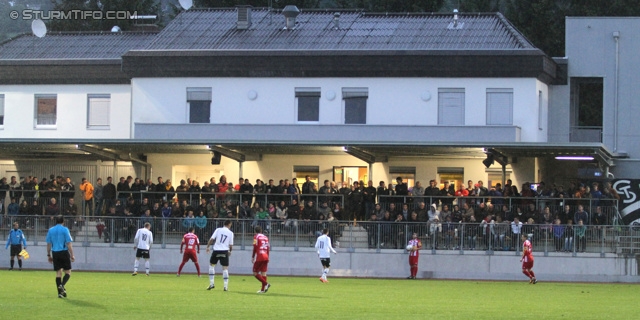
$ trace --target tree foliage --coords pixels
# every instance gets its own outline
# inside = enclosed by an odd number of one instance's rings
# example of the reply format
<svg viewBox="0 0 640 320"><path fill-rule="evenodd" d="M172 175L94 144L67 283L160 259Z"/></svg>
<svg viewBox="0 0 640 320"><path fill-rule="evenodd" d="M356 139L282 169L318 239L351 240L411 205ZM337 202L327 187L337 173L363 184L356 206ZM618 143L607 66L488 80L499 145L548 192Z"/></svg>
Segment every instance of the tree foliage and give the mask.
<svg viewBox="0 0 640 320"><path fill-rule="evenodd" d="M143 15L156 15L158 18L152 23L158 23L160 18L158 3L154 0L51 0L55 2L54 10L61 10L65 11L80 10L101 11L103 17L107 17L107 11L127 11L132 14ZM48 27L53 31L85 31L96 30L107 31L117 24L123 31L130 30L135 23L149 22L130 19L122 20L94 19L62 19L48 21Z"/></svg>

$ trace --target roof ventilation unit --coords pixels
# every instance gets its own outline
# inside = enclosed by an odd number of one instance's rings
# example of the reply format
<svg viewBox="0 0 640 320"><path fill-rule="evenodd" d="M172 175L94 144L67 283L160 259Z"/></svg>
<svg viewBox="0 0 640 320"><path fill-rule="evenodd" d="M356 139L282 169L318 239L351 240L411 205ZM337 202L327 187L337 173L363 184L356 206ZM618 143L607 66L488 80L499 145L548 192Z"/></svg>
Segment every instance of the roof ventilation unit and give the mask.
<svg viewBox="0 0 640 320"><path fill-rule="evenodd" d="M294 5L288 5L283 9L282 13L285 17L286 21L286 24L285 29L290 30L294 29L296 24L296 17L300 14L300 10Z"/></svg>
<svg viewBox="0 0 640 320"><path fill-rule="evenodd" d="M252 6L248 5L244 5L242 6L237 6L237 29L240 30L248 30L251 25L251 10Z"/></svg>
<svg viewBox="0 0 640 320"><path fill-rule="evenodd" d="M340 21L340 14L341 13L338 12L334 13L333 23L335 25L333 26L335 30L340 29L339 23Z"/></svg>
<svg viewBox="0 0 640 320"><path fill-rule="evenodd" d="M454 9L453 12L453 21L449 23L447 29L462 29L463 25L464 27L464 22L460 22L459 20L458 9Z"/></svg>

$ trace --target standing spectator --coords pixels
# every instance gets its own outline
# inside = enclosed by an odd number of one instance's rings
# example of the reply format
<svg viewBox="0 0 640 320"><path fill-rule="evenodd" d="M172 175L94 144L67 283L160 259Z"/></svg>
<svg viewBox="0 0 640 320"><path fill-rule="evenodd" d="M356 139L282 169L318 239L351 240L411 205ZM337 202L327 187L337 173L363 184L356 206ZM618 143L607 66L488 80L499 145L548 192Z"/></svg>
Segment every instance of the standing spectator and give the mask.
<svg viewBox="0 0 640 320"><path fill-rule="evenodd" d="M453 202L454 198L456 192L454 186L448 181L444 181L444 185L442 189L440 191L440 199L442 203L443 207L445 206L443 205L449 205L447 206L452 207Z"/></svg>
<svg viewBox="0 0 640 320"><path fill-rule="evenodd" d="M574 233L573 222L571 219L567 219L567 224L565 228L564 239L564 250L565 252L569 252L573 251Z"/></svg>
<svg viewBox="0 0 640 320"><path fill-rule="evenodd" d="M581 204L579 206L578 204L578 209L575 213L574 216L574 222L577 226L578 225L578 221L581 220L583 221L583 224L587 224L589 220L589 215L584 209L583 205Z"/></svg>
<svg viewBox="0 0 640 320"><path fill-rule="evenodd" d="M393 189L389 188L386 187L384 181L380 181L376 193L378 197L378 202L384 204L385 204L392 201L391 200L388 196L394 195L393 194Z"/></svg>
<svg viewBox="0 0 640 320"><path fill-rule="evenodd" d="M398 176L396 179L397 184L396 185L395 190L395 194L399 196L407 196L408 194L408 187L406 183L404 183L402 177Z"/></svg>
<svg viewBox="0 0 640 320"><path fill-rule="evenodd" d="M437 187L437 183L435 179L433 179L429 181L429 185L424 191L424 196L429 198L425 199L429 204L434 204L438 205L439 198L441 195L441 190Z"/></svg>
<svg viewBox="0 0 640 320"><path fill-rule="evenodd" d="M142 228L138 229L134 238L134 250L136 250L136 254L134 264L134 271L131 276L136 276L138 270L140 257L145 260L145 271L147 276L149 276L150 268L150 250L153 243L153 235L151 231L151 224L147 221Z"/></svg>
<svg viewBox="0 0 640 320"><path fill-rule="evenodd" d="M82 192L84 202L82 207L83 216L93 216L94 202L94 187L86 178L82 178L80 187L79 188Z"/></svg>
<svg viewBox="0 0 640 320"><path fill-rule="evenodd" d="M94 198L95 206L94 211L95 215L99 216L103 215L104 197L104 187L102 183L102 179L98 178L94 187Z"/></svg>
<svg viewBox="0 0 640 320"><path fill-rule="evenodd" d="M117 195L116 188L112 181L112 177L107 177L107 184L104 185L103 190L103 197L106 209L111 207L116 205L116 196Z"/></svg>
<svg viewBox="0 0 640 320"><path fill-rule="evenodd" d="M607 220L607 216L603 213L602 208L601 206L597 206L596 209L596 213L594 214L592 223L596 226L597 233L599 237L604 237L604 229L607 224L608 224Z"/></svg>
<svg viewBox="0 0 640 320"><path fill-rule="evenodd" d="M368 237L368 245L370 249L376 247L378 242L378 218L376 214L372 214L365 225L364 226L367 231Z"/></svg>
<svg viewBox="0 0 640 320"><path fill-rule="evenodd" d="M10 266L9 270L13 270L14 266L14 260L17 256L19 270L22 271L22 258L19 253L24 249L25 251L27 247L26 239L23 232L19 227L19 223L17 221L13 223L13 228L10 232L4 249L11 247L10 252Z"/></svg>
<svg viewBox="0 0 640 320"><path fill-rule="evenodd" d="M406 279L416 279L418 269L419 251L422 247L422 243L418 238L418 234L414 232L412 235L412 239L408 241L408 246L411 246L409 250L409 254L410 276Z"/></svg>
<svg viewBox="0 0 640 320"><path fill-rule="evenodd" d="M130 189L130 188L126 181L124 177L120 177L119 181L117 184L117 197L121 202L122 203L126 203L128 198L127 193Z"/></svg>
<svg viewBox="0 0 640 320"><path fill-rule="evenodd" d="M514 219L511 223L511 238L512 242L511 247L515 250L519 245L518 241L521 233L523 224L519 219L519 217L514 217Z"/></svg>
<svg viewBox="0 0 640 320"><path fill-rule="evenodd" d="M349 210L349 216L348 220L365 220L363 213L362 215L363 195L362 190L360 187L359 182L355 181L351 188L351 192L348 197L347 200L349 204L348 208Z"/></svg>
<svg viewBox="0 0 640 320"><path fill-rule="evenodd" d="M369 214L374 207L376 200L376 195L377 191L373 184L372 180L368 180L368 185L367 187L363 189L363 201L365 206L365 210L366 214Z"/></svg>
<svg viewBox="0 0 640 320"><path fill-rule="evenodd" d="M206 233L208 223L208 219L207 218L204 214L205 213L201 211L197 217L196 215L195 222L195 233L198 237L199 238L204 238Z"/></svg>
<svg viewBox="0 0 640 320"><path fill-rule="evenodd" d="M71 263L75 261L72 244L72 239L68 228L64 227L64 216L57 216L55 221L57 225L49 229L46 237L48 262L53 264L54 269L56 272L56 285L59 298L66 298L67 296L65 285L70 278L71 270ZM63 270L65 274L63 278L62 276Z"/></svg>
<svg viewBox="0 0 640 320"><path fill-rule="evenodd" d="M555 251L558 252L562 251L564 247L564 242L565 228L561 223L560 219L556 219L553 228L553 232L555 248Z"/></svg>
<svg viewBox="0 0 640 320"><path fill-rule="evenodd" d="M20 208L16 198L12 197L11 199L11 203L8 205L7 210L7 214L11 216L19 215L20 211Z"/></svg>
<svg viewBox="0 0 640 320"><path fill-rule="evenodd" d="M61 187L61 195L63 199L70 199L74 197L75 195L75 186L70 177L66 177L65 179L64 177L63 183Z"/></svg>
<svg viewBox="0 0 640 320"><path fill-rule="evenodd" d="M17 176L12 176L9 184L10 196L11 199L15 199L17 204L22 195L22 186L21 184L16 177Z"/></svg>
<svg viewBox="0 0 640 320"><path fill-rule="evenodd" d="M585 252L586 250L586 227L584 224L584 220L580 219L577 224L574 228L574 233L576 245L576 252Z"/></svg>
<svg viewBox="0 0 640 320"><path fill-rule="evenodd" d="M428 212L429 231L432 238L432 249L438 249L438 243L439 231L441 231L440 217L440 213L437 209L437 204L433 203L430 207L430 209Z"/></svg>
<svg viewBox="0 0 640 320"><path fill-rule="evenodd" d="M444 236L445 243L444 244L444 248L445 250L449 250L453 249L454 239L455 235L455 231L457 224L454 224L451 219L451 215L447 215L449 216L446 216L445 221L442 225L442 233Z"/></svg>
<svg viewBox="0 0 640 320"><path fill-rule="evenodd" d="M309 195L314 193L313 190L314 190L315 184L311 179L309 175L305 175L305 181L302 185L301 193L304 195ZM314 198L310 196L307 196L303 197L303 198L305 202L306 202L310 200L314 201Z"/></svg>
<svg viewBox="0 0 640 320"><path fill-rule="evenodd" d="M427 201L431 200L422 198L425 196L425 190L422 186L420 181L416 181L416 182L410 193L413 199L414 204L418 204L422 202Z"/></svg>

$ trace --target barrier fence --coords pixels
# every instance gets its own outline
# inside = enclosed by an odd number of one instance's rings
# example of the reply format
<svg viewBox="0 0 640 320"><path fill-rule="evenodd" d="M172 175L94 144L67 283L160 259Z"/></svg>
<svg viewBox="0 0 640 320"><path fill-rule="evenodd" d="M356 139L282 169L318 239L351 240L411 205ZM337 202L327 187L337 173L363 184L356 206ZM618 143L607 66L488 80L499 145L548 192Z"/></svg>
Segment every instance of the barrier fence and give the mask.
<svg viewBox="0 0 640 320"><path fill-rule="evenodd" d="M574 225L524 224L520 226L509 223L445 223L367 222L312 220L244 219L233 219L232 230L235 234L235 246L244 249L251 246L254 226L260 225L269 238L273 247L291 247L297 249L301 247L313 247L323 228L327 228L335 247L351 249L370 249L379 252L384 249L404 249L414 232L422 242L422 250L435 254L443 250L458 251L461 255L466 251L485 251L488 255L498 251L512 251L517 255L521 250L521 234L526 234L533 244L534 251L546 255L551 252L562 252L575 256L584 252L597 253L640 254L640 230L637 226L599 225L578 226ZM204 245L215 229L223 225L224 219L192 218L160 218L131 216L121 217L105 216L95 217L67 216L64 224L69 227L75 242L83 246L131 244L137 230L147 222L151 224L155 245L180 244L182 237L192 226ZM29 243L44 245L47 230L55 224L54 217L20 215L2 217L0 233L6 239L13 222L18 222Z"/></svg>

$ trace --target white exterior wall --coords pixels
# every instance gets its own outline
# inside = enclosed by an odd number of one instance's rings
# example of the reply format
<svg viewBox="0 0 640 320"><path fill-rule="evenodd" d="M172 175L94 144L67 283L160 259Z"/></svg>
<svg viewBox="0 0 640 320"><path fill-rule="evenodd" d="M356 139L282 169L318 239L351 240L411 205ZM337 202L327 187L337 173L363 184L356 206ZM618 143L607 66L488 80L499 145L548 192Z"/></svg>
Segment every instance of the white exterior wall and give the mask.
<svg viewBox="0 0 640 320"><path fill-rule="evenodd" d="M5 109L4 126L0 126L0 138L33 139L127 139L131 137L130 128L131 102L130 85L0 85L0 92L5 98ZM110 124L109 129L87 129L88 94L111 94L110 113ZM39 94L57 94L57 116L55 129L49 128L35 128L35 97Z"/></svg>
<svg viewBox="0 0 640 320"><path fill-rule="evenodd" d="M543 131L539 130L537 121L531 121L533 115L537 120L538 110L537 94L540 89L548 100L548 91L546 85L532 78L497 79L473 78L315 78L138 78L132 80L133 121L132 126L136 123L188 123L186 87L212 87L212 124L296 124L295 87L321 87L319 124L343 124L344 113L342 98L342 87L365 87L370 90L367 105L367 125L405 125L436 126L438 119L438 88L465 88L465 125L486 125L486 88L512 88L514 92L513 125L521 127L522 142L546 142L546 120ZM254 101L247 97L252 90L258 94ZM423 96L431 96L427 101L422 100ZM330 100L332 92L336 97Z"/></svg>

